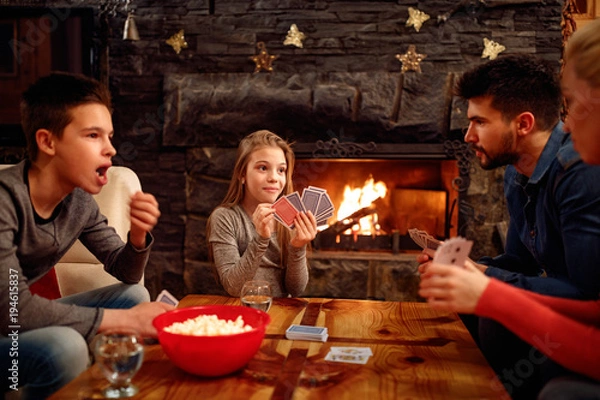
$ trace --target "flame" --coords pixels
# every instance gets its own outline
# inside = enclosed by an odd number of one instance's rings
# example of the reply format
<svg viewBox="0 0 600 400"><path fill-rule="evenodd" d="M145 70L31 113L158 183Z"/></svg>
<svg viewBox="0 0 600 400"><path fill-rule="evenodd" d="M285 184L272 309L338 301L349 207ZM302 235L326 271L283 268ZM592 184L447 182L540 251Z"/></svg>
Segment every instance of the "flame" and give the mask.
<svg viewBox="0 0 600 400"><path fill-rule="evenodd" d="M345 186L343 200L337 211L337 220L341 221L355 212L363 208L368 207L371 203L379 198L384 198L387 193L387 188L384 182L380 181L375 183L371 175L365 182L362 188L352 188L348 185ZM347 234L351 233L365 235L375 234L379 230L378 217L376 213L360 218L359 223L352 228L352 232L346 231Z"/></svg>

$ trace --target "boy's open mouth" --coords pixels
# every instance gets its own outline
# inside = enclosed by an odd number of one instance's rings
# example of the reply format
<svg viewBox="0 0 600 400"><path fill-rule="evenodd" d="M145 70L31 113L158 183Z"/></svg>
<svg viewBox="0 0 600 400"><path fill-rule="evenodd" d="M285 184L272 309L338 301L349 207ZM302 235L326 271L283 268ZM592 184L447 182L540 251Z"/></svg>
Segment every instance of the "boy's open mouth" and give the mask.
<svg viewBox="0 0 600 400"><path fill-rule="evenodd" d="M108 167L101 167L96 170L97 175L102 177L105 176L108 169Z"/></svg>

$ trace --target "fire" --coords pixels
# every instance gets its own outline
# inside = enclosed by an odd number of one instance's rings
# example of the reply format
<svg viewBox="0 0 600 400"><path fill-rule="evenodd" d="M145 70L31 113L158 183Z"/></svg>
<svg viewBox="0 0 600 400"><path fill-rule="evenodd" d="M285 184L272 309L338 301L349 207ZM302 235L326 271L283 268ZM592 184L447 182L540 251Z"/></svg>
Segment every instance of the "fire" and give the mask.
<svg viewBox="0 0 600 400"><path fill-rule="evenodd" d="M375 183L371 175L362 188L352 188L348 185L345 186L343 200L337 211L337 220L342 221L361 209L370 206L373 202L379 198L384 198L387 193L387 188L384 182L380 181ZM378 221L378 217L376 213L372 213L360 219L359 223L354 225L351 230L344 232L348 234L371 235L377 234L380 228Z"/></svg>

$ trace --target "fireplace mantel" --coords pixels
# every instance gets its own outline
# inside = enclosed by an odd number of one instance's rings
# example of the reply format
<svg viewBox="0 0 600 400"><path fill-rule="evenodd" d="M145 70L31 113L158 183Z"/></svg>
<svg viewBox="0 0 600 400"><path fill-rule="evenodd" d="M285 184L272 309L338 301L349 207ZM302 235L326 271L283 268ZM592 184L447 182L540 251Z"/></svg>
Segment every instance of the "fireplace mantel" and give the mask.
<svg viewBox="0 0 600 400"><path fill-rule="evenodd" d="M404 154L408 151L394 145L428 145L427 154L434 148L438 154L443 154L443 142L448 139L452 130L452 99L451 90L454 77L452 73L407 73L374 71L353 73L345 72L288 74L280 72L251 74L240 73L166 74L163 85L165 110L163 144L171 146L196 147L214 146L235 147L243 137L255 130L268 129L297 144L298 151L302 154L304 146L335 139L340 143L377 143L381 153ZM412 154L423 153L423 149L416 151Z"/></svg>

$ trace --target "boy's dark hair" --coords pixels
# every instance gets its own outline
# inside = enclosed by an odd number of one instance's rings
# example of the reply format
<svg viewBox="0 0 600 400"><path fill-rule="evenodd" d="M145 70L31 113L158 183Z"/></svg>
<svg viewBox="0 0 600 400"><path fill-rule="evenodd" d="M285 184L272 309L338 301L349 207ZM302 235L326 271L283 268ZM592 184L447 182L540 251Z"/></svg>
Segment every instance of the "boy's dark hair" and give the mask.
<svg viewBox="0 0 600 400"><path fill-rule="evenodd" d="M549 130L559 121L562 102L562 97L559 78L557 71L549 62L541 60L529 55L515 55L513 56L502 56L464 73L459 79L455 87L455 94L467 100L476 97L491 96L492 100L491 105L502 113L508 121L523 112L529 111L535 116L539 130Z"/></svg>
<svg viewBox="0 0 600 400"><path fill-rule="evenodd" d="M31 161L37 160L38 150L35 134L40 129L47 129L55 135L60 138L65 128L72 120L71 109L84 104L93 103L99 103L104 105L112 112L111 98L109 90L97 80L78 74L62 73L53 73L39 79L23 93L21 104L21 121L27 144L28 154Z"/></svg>

